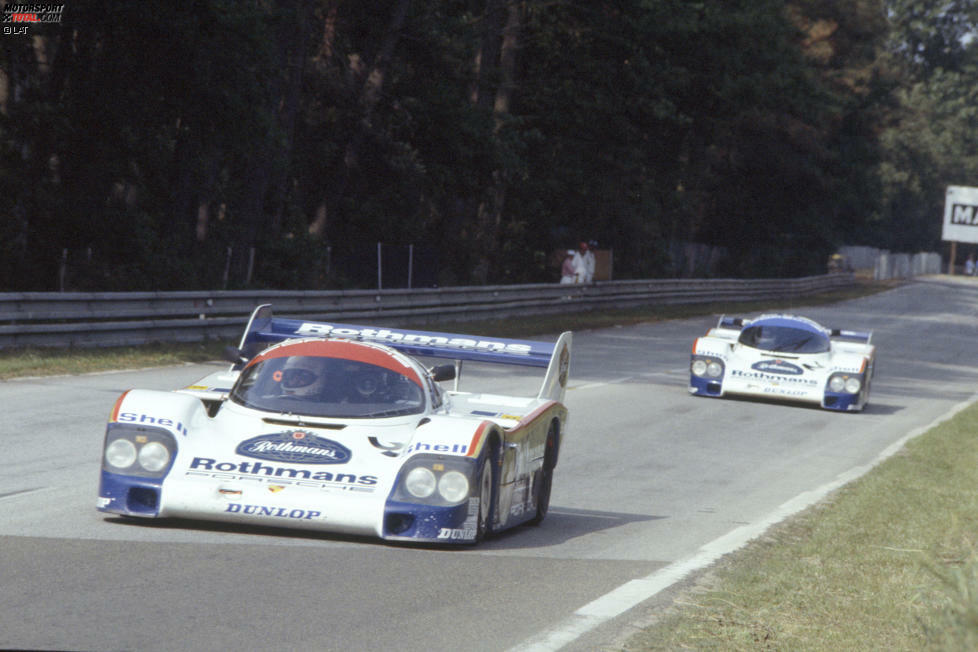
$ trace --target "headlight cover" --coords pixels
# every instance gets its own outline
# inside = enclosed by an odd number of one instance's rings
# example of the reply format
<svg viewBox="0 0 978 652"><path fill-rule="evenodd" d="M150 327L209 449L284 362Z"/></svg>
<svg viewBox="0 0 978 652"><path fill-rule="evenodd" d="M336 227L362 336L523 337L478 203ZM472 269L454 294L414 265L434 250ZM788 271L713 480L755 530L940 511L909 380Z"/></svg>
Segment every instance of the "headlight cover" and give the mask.
<svg viewBox="0 0 978 652"><path fill-rule="evenodd" d="M469 458L422 454L410 458L402 468L392 494L393 499L402 502L409 502L436 505L456 505L468 499L472 487L476 461Z"/></svg>
<svg viewBox="0 0 978 652"><path fill-rule="evenodd" d="M152 473L156 473L164 469L168 465L170 458L170 452L160 441L150 441L141 447L137 456L137 460L142 468L148 472Z"/></svg>
<svg viewBox="0 0 978 652"><path fill-rule="evenodd" d="M861 389L861 380L857 375L836 374L830 377L828 385L829 392L838 393L842 393L857 394Z"/></svg>
<svg viewBox="0 0 978 652"><path fill-rule="evenodd" d="M438 482L438 491L441 497L448 502L453 503L462 502L469 494L469 481L466 475L458 471L453 470L447 472L442 475Z"/></svg>
<svg viewBox="0 0 978 652"><path fill-rule="evenodd" d="M109 443L105 447L104 460L110 466L116 469L126 469L133 465L137 458L137 450L133 442L125 438L118 438Z"/></svg>
<svg viewBox="0 0 978 652"><path fill-rule="evenodd" d="M423 466L419 466L412 469L405 477L404 486L408 493L417 498L427 498L435 492L438 482L434 472L428 468Z"/></svg>
<svg viewBox="0 0 978 652"><path fill-rule="evenodd" d="M724 372L724 367L723 362L718 359L709 357L701 357L697 356L692 360L690 368L692 374L699 377L710 378L718 378L722 376Z"/></svg>
<svg viewBox="0 0 978 652"><path fill-rule="evenodd" d="M106 471L117 474L144 477L163 477L171 466L177 447L175 438L168 430L156 427L136 426L131 424L109 423L106 430L102 467Z"/></svg>

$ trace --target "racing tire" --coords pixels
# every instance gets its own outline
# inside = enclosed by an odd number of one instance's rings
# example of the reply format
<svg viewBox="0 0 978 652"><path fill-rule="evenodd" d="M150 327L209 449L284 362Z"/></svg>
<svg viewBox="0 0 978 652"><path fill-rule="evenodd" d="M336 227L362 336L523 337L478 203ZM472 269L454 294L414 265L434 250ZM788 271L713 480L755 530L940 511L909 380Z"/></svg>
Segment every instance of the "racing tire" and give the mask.
<svg viewBox="0 0 978 652"><path fill-rule="evenodd" d="M544 520L549 508L553 477L553 472L556 464L557 448L557 437L558 427L556 422L552 422L549 429L547 436L543 466L538 472L536 480L536 513L527 523L536 526Z"/></svg>
<svg viewBox="0 0 978 652"><path fill-rule="evenodd" d="M481 463L477 474L479 505L478 509L476 537L474 543L479 543L493 534L493 515L496 510L498 479L499 471L497 445L490 445Z"/></svg>

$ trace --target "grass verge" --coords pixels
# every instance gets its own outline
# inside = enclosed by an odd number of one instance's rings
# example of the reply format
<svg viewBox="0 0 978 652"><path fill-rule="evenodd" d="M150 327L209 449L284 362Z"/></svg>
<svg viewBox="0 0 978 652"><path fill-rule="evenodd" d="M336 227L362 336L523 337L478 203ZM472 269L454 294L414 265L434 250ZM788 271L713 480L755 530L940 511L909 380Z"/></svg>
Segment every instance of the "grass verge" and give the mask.
<svg viewBox="0 0 978 652"><path fill-rule="evenodd" d="M71 349L55 348L37 348L0 350L0 380L18 377L74 374L123 369L134 369L219 359L225 343L211 341L203 343L164 344L160 343L130 347L86 348Z"/></svg>
<svg viewBox="0 0 978 652"><path fill-rule="evenodd" d="M978 465L978 440L975 436L978 405L972 405L948 421L909 442L906 447L864 477L839 490L828 499L769 531L765 536L721 560L696 587L675 601L673 607L653 624L627 641L624 650L732 649L809 650L978 650Z"/></svg>

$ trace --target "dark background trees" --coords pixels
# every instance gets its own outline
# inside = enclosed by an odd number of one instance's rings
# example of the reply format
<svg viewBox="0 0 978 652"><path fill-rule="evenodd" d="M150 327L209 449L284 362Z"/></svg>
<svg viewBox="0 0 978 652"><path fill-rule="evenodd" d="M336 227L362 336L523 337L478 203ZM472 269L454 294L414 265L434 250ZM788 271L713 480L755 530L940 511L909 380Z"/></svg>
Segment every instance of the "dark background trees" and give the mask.
<svg viewBox="0 0 978 652"><path fill-rule="evenodd" d="M383 243L386 286L405 285L408 250L413 258L413 285L555 281L553 252L589 238L614 251L616 278L680 275L787 276L821 273L828 254L839 244L866 244L909 251L937 248L944 186L977 185L975 0L922 3L899 0L520 0L374 0L354 4L335 0L202 0L188 4L78 0L66 6L61 24L30 25L31 35L0 34L0 290L96 289L305 288L375 286L377 243ZM713 248L710 260L683 259L676 253L689 243Z"/></svg>

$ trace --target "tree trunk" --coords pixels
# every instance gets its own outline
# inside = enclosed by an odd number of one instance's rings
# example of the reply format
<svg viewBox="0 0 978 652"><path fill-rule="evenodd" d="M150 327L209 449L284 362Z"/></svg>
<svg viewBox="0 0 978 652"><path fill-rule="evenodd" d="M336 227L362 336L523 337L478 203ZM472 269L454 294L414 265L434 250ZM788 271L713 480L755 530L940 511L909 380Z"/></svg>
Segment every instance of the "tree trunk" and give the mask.
<svg viewBox="0 0 978 652"><path fill-rule="evenodd" d="M488 282L494 261L498 260L500 253L499 233L501 228L507 188L504 170L497 169L493 171L485 200L478 205L476 217L476 240L477 262L473 273L479 283L484 284ZM492 106L494 125L494 133L498 134L504 123L505 116L509 114L516 81L518 51L523 7L522 3L514 2L508 5L505 25L500 38L498 69L499 84L496 89ZM494 8L495 0L490 0L487 12ZM489 51L484 47L483 52Z"/></svg>
<svg viewBox="0 0 978 652"><path fill-rule="evenodd" d="M374 61L365 65L351 68L353 83L361 85L358 94L361 115L344 148L344 155L338 176L323 190L323 197L317 208L316 216L310 227L310 234L324 236L327 232L328 221L334 219L350 181L357 167L361 150L370 130L373 113L380 99L387 71L395 48L398 42L410 8L411 0L399 0L395 6L391 21Z"/></svg>
<svg viewBox="0 0 978 652"><path fill-rule="evenodd" d="M305 73L306 49L309 36L309 27L312 23L312 0L290 0L282 3L282 12L292 12L293 20L285 20L279 28L278 35L279 60L286 71L276 102L278 107L277 119L283 135L283 148L278 157L282 163L276 167L270 183L270 200L271 218L269 228L271 236L276 237L281 233L289 193L291 164L295 140L295 128L301 99L303 78Z"/></svg>
<svg viewBox="0 0 978 652"><path fill-rule="evenodd" d="M244 287L251 283L253 274L253 251L261 237L276 237L280 233L288 192L289 165L297 110L301 88L307 29L311 14L310 0L277 0L274 16L279 19L277 38L277 69L286 71L283 75L273 75L267 98L267 109L274 114L277 130L258 140L244 171L244 194L236 208L234 218L238 226L232 244L230 279L233 286ZM285 144L285 152L279 146L283 140Z"/></svg>

